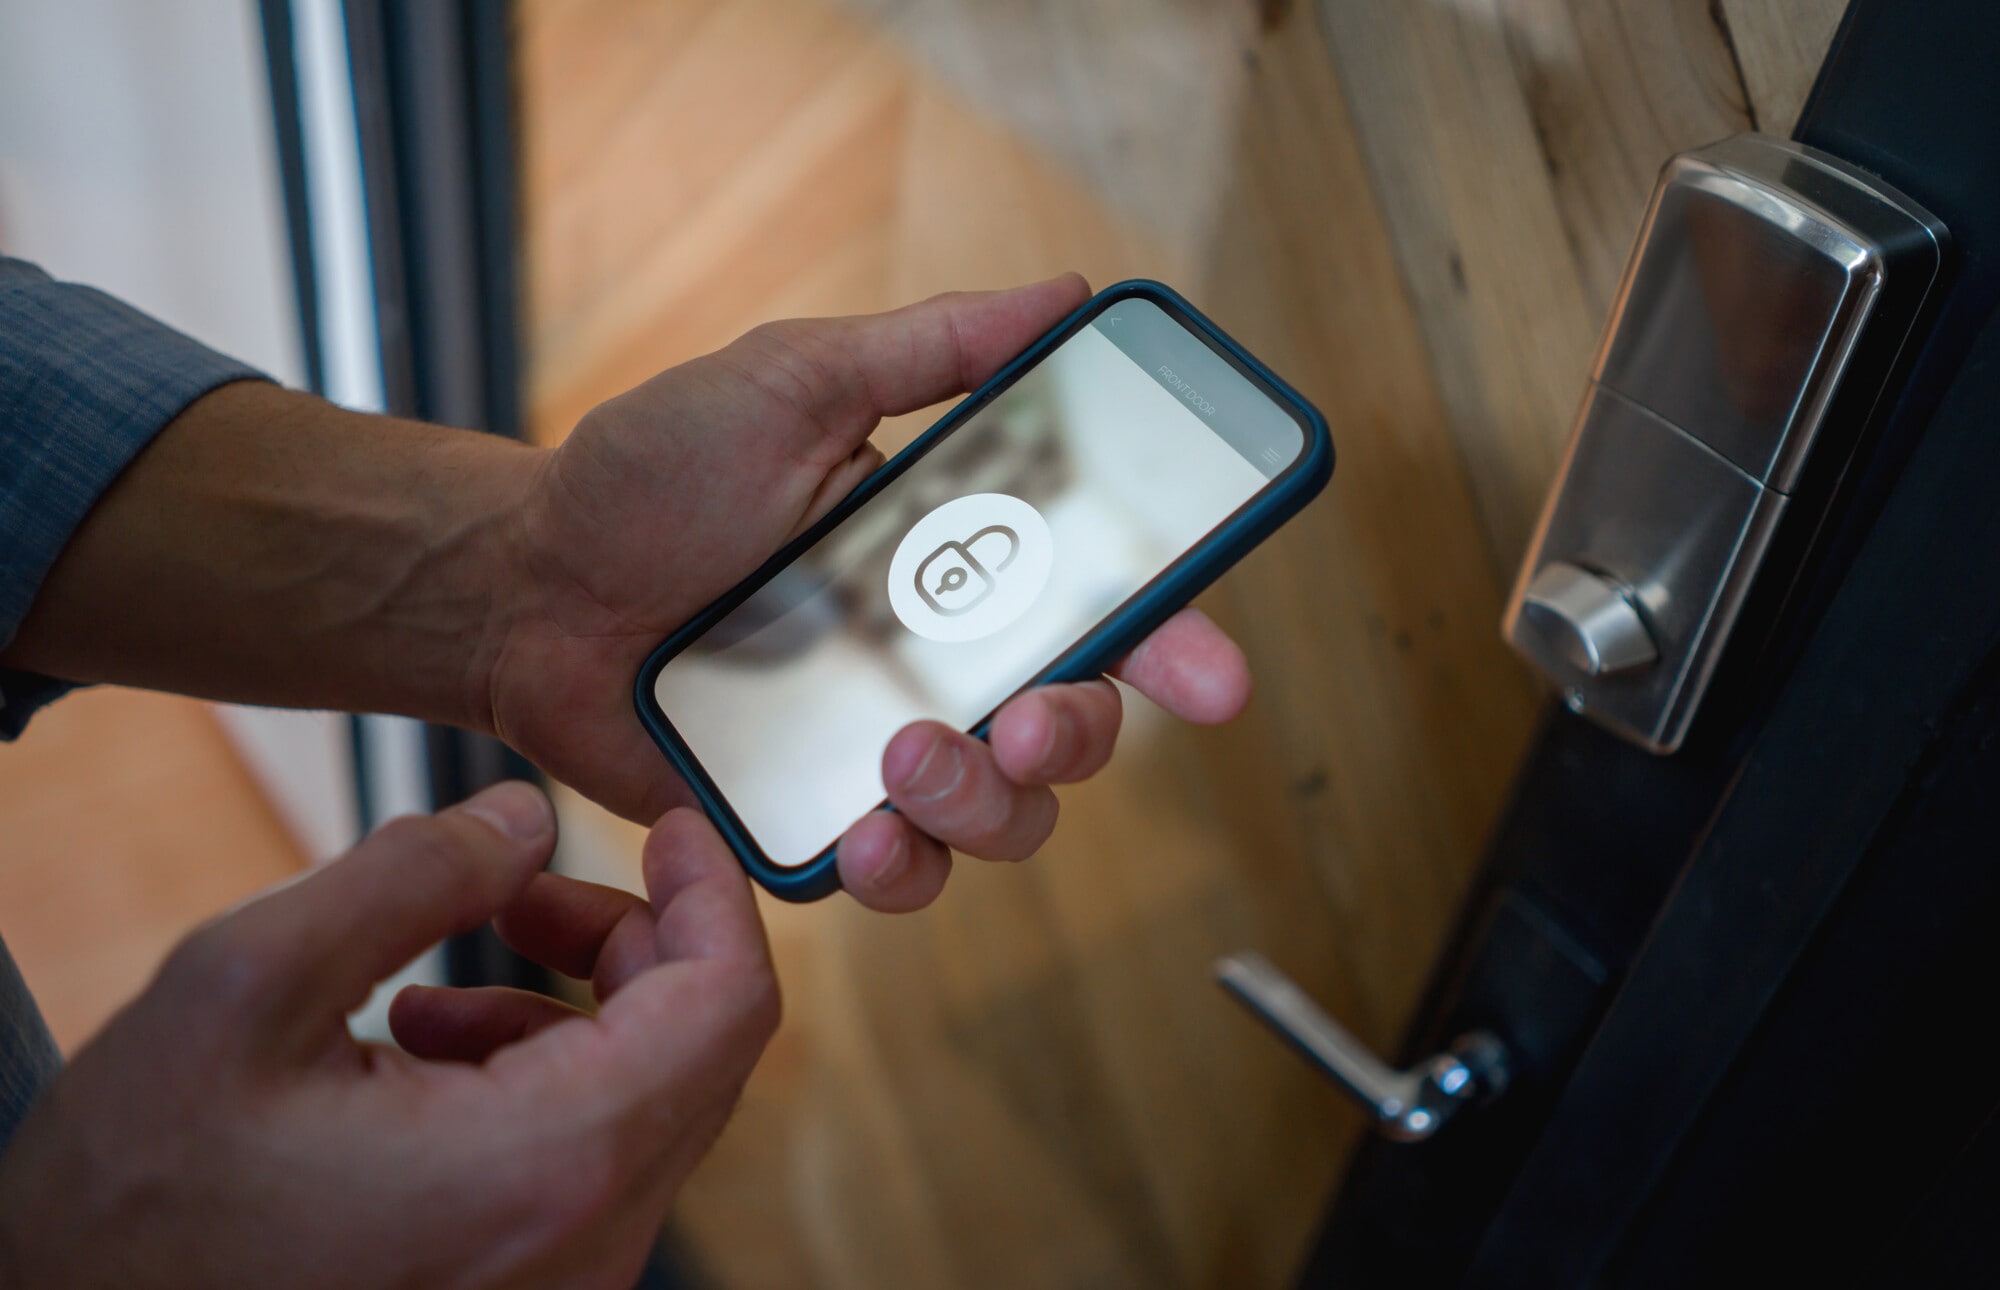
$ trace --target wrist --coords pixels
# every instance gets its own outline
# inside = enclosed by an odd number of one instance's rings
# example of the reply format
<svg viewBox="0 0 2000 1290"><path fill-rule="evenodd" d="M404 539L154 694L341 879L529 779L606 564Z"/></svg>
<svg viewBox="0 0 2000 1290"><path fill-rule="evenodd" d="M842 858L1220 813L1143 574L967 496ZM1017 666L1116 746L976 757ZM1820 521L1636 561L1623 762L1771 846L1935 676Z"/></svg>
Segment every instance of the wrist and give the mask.
<svg viewBox="0 0 2000 1290"><path fill-rule="evenodd" d="M422 425L401 427L424 436L423 452L408 459L402 494L411 540L376 571L380 589L368 597L370 676L363 685L378 698L359 705L493 734L493 679L509 636L524 611L526 544L521 520L548 452L494 435Z"/></svg>
<svg viewBox="0 0 2000 1290"><path fill-rule="evenodd" d="M548 450L481 435L492 442L478 445L477 485L453 501L456 517L446 528L461 535L457 559L445 558L436 569L445 578L461 577L474 594L464 600L464 645L455 687L447 696L455 706L448 714L433 718L489 736L500 736L494 706L500 671L513 635L532 610L532 557L527 516L550 455Z"/></svg>
<svg viewBox="0 0 2000 1290"><path fill-rule="evenodd" d="M347 411L313 397L255 381L221 387L190 406L135 459L72 536L4 657L9 665L84 682L112 682L261 705L389 712L490 730L487 680L515 591L520 512L545 451L493 436Z"/></svg>

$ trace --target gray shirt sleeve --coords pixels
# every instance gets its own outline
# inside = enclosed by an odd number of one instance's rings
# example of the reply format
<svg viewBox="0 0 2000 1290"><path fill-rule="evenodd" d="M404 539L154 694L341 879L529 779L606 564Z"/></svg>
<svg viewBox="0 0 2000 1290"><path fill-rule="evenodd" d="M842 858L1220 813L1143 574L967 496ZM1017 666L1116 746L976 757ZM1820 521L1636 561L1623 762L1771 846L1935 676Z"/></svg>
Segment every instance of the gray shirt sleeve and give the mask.
<svg viewBox="0 0 2000 1290"><path fill-rule="evenodd" d="M93 505L153 436L196 399L223 384L261 375L95 289L55 281L33 265L0 256L0 650L12 641L52 566ZM71 687L61 680L0 668L0 739L16 738L33 710Z"/></svg>
<svg viewBox="0 0 2000 1290"><path fill-rule="evenodd" d="M4 943L0 943L0 1153L5 1149L35 1098L60 1071L61 1059L50 1032Z"/></svg>
<svg viewBox="0 0 2000 1290"><path fill-rule="evenodd" d="M0 650L11 642L59 554L103 493L152 438L195 399L224 383L260 375L99 291L55 281L33 265L0 256ZM54 1043L5 945L0 943L0 1150L36 1095L60 1067ZM67 682L0 668L0 739L18 736L31 711L69 689Z"/></svg>

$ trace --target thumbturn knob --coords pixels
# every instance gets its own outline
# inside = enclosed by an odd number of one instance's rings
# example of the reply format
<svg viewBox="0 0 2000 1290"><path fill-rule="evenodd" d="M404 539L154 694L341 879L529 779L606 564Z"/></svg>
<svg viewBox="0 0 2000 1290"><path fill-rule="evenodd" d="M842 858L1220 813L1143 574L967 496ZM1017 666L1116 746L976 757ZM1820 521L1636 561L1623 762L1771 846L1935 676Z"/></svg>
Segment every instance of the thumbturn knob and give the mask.
<svg viewBox="0 0 2000 1290"><path fill-rule="evenodd" d="M1539 570L1523 595L1523 618L1576 669L1590 677L1642 669L1657 660L1658 650L1642 618L1621 588L1599 575L1566 563L1553 563Z"/></svg>

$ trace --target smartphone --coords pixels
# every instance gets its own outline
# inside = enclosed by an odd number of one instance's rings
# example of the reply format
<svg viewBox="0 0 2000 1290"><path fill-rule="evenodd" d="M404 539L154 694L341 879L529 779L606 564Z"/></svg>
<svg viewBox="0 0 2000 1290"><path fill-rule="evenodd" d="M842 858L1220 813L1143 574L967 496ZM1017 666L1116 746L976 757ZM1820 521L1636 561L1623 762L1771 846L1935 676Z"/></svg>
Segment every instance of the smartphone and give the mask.
<svg viewBox="0 0 2000 1290"><path fill-rule="evenodd" d="M993 712L1024 687L1098 676L1316 495L1331 476L1334 449L1322 415L1167 286L1133 280L1103 290L893 458L824 518L656 648L639 673L635 696L641 719L753 877L780 898L812 901L838 888L834 844L853 822L885 802L880 759L893 734L911 721L934 718L983 737Z"/></svg>

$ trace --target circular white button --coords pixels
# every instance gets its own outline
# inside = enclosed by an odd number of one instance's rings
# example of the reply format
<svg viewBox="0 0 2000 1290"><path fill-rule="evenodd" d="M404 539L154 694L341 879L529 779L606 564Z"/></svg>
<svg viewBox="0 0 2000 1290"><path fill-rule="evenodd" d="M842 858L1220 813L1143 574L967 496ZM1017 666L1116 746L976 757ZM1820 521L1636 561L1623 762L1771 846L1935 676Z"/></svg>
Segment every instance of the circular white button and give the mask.
<svg viewBox="0 0 2000 1290"><path fill-rule="evenodd" d="M1033 506L1008 494L984 493L957 498L938 507L916 523L900 542L890 565L887 588L891 606L901 623L921 638L944 643L968 642L989 636L1014 622L1030 607L1045 586L1053 563L1053 541L1046 523Z"/></svg>

